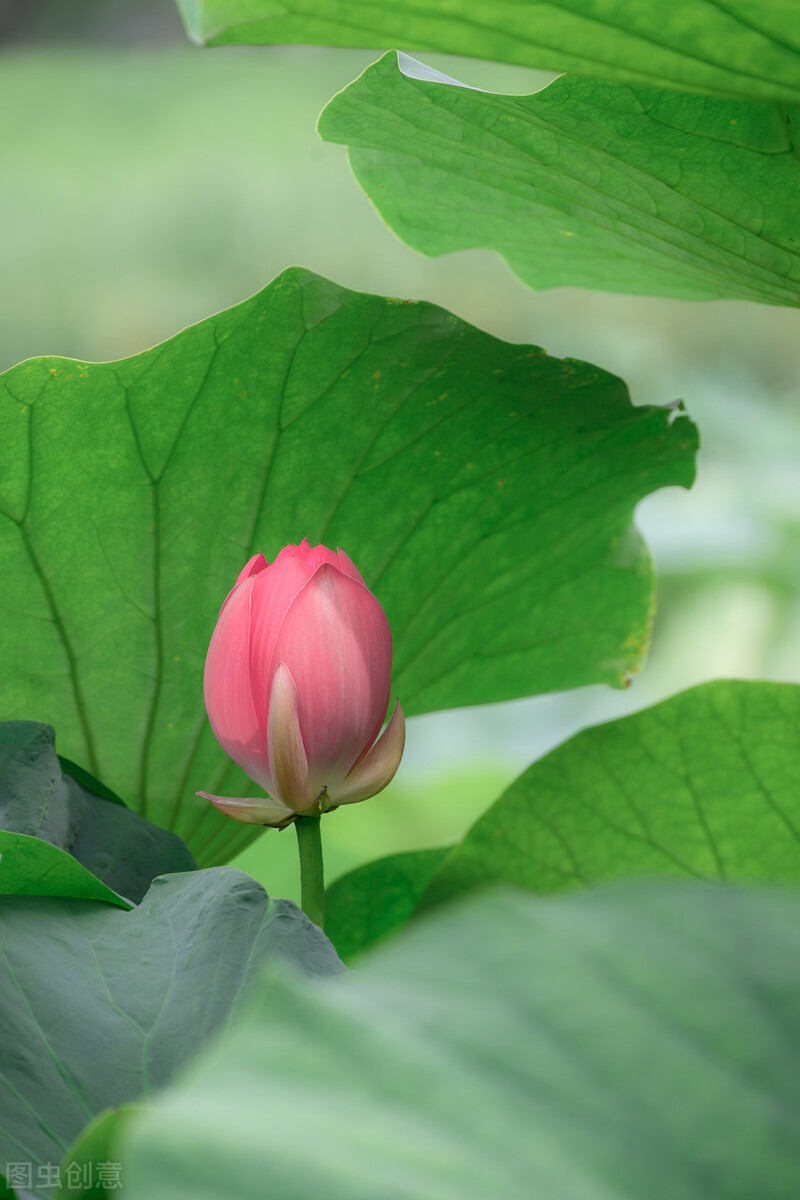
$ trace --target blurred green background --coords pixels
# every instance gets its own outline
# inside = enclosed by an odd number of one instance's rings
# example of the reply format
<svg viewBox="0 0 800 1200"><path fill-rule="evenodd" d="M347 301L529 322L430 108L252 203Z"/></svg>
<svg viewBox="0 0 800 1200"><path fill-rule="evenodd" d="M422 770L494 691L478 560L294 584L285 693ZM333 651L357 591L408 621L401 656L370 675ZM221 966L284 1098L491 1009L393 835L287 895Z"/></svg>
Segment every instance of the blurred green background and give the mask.
<svg viewBox="0 0 800 1200"><path fill-rule="evenodd" d="M702 680L722 676L797 681L800 676L800 313L736 302L700 304L563 289L532 293L493 254L475 251L430 260L405 247L386 229L351 177L344 148L321 143L314 126L322 106L379 54L299 47L202 51L187 45L171 4L112 0L65 3L0 2L0 274L0 370L34 354L61 354L97 361L132 354L255 292L288 265L304 265L352 288L431 300L500 337L543 345L550 353L587 359L624 377L637 404L684 400L703 435L698 481L690 494L672 488L641 503L636 517L650 544L659 577L659 610L651 656L643 673L625 693L599 688L410 720L406 758L395 783L380 797L332 814L324 826L329 879L371 856L454 840L529 762L582 726L624 714ZM268 832L236 861L275 894L297 897L294 835ZM499 91L530 93L551 77L495 64L427 55L425 60L465 82Z"/></svg>

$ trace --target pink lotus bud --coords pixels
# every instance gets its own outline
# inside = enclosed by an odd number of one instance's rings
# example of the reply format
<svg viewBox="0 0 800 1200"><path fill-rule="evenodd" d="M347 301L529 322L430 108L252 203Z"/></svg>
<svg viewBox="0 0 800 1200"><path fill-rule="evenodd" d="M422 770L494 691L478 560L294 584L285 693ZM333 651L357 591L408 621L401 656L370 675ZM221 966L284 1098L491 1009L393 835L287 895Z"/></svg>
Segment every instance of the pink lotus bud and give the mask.
<svg viewBox="0 0 800 1200"><path fill-rule="evenodd" d="M261 553L249 560L222 606L206 657L204 687L206 708L214 734L226 753L269 794L269 798L229 798L200 793L226 814L249 824L283 825L298 813L314 814L366 799L383 789L394 776L402 755L405 737L403 711L397 703L390 722L376 742L390 699L392 644L388 622L381 607L346 554L304 541L299 546L287 545L269 566Z"/></svg>

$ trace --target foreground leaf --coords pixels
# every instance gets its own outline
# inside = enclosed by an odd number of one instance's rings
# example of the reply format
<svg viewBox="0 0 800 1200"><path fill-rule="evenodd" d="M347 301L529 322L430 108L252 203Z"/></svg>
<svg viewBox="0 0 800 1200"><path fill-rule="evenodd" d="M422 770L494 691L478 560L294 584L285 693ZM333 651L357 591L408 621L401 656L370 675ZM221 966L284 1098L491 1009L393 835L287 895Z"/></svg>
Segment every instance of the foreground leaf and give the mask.
<svg viewBox="0 0 800 1200"><path fill-rule="evenodd" d="M128 1104L106 1110L89 1123L70 1147L61 1164L60 1173L60 1184L53 1195L53 1200L107 1200L108 1192L117 1188L106 1189L99 1166L119 1166L119 1171L110 1174L111 1179L118 1178L124 1195L124 1167L117 1159L117 1144L125 1125L140 1106L133 1104Z"/></svg>
<svg viewBox="0 0 800 1200"><path fill-rule="evenodd" d="M420 903L424 909L487 883L505 882L543 893L637 875L676 876L800 883L800 687L774 683L717 681L693 688L642 712L583 731L531 766L479 820L434 876Z"/></svg>
<svg viewBox="0 0 800 1200"><path fill-rule="evenodd" d="M800 171L789 114L772 105L719 100L563 77L532 96L494 95L458 85L409 58L389 53L331 101L319 120L320 133L328 140L347 144L356 178L392 228L419 251L433 255L464 248L488 247L502 254L520 278L533 287L574 286L693 299L731 298L790 305L800 304L800 254L797 243L797 205Z"/></svg>
<svg viewBox="0 0 800 1200"><path fill-rule="evenodd" d="M436 869L449 854L448 847L395 854L366 863L335 880L326 891L326 932L342 958L346 962L365 949L402 926L412 914Z"/></svg>
<svg viewBox="0 0 800 1200"><path fill-rule="evenodd" d="M325 1196L327 1200L420 1200L512 1200L539 1196L554 1200L673 1200L678 1196L736 1200L800 1195L800 1163L796 1152L800 1103L800 895L683 884L628 887L599 894L544 901L517 893L484 898L422 924L364 962L360 970L320 986L272 978L259 988L257 1003L145 1112L133 1118L122 1137L128 1200L263 1199L266 1179L270 1195L285 1198Z"/></svg>
<svg viewBox="0 0 800 1200"><path fill-rule="evenodd" d="M127 906L120 897L138 903L157 875L197 869L195 861L179 838L140 817L119 802L111 802L90 790L98 785L87 773L78 769L82 782L66 772L56 753L53 728L33 721L0 722L0 895L44 895L106 900Z"/></svg>
<svg viewBox="0 0 800 1200"><path fill-rule="evenodd" d="M63 359L33 359L0 376L0 531L2 704L7 716L34 713L56 725L61 749L102 778L145 816L180 833L201 862L221 861L256 836L258 830L232 822L193 794L250 795L253 785L219 750L201 702L203 661L221 602L249 556L259 549L272 559L284 544L304 538L345 548L387 611L396 647L394 690L407 714L601 682L621 684L643 661L653 611L650 560L630 521L636 501L658 486L692 483L696 431L687 418L657 407L632 408L622 381L584 363L551 359L538 348L505 344L433 307L353 293L302 270L290 270L251 299L128 361L87 366Z"/></svg>
<svg viewBox="0 0 800 1200"><path fill-rule="evenodd" d="M411 0L382 4L367 0L283 0L279 6L269 0L177 0L188 32L194 40L211 45L231 43L302 43L371 48L399 45L406 49L432 50L602 78L730 96L800 99L800 39L797 35L795 6L785 0L759 0L757 12L741 0L723 6L713 0L672 0L668 7L632 0L556 0L546 5L534 0L459 0L430 0L423 6Z"/></svg>
<svg viewBox="0 0 800 1200"><path fill-rule="evenodd" d="M7 1048L0 1085L0 1161L57 1162L90 1120L109 1107L144 1098L158 1088L228 1020L266 960L287 960L309 974L322 975L341 969L334 950L322 933L288 901L271 901L255 881L229 867L157 878L140 906L129 912L75 900L8 898L0 906L0 1022Z"/></svg>

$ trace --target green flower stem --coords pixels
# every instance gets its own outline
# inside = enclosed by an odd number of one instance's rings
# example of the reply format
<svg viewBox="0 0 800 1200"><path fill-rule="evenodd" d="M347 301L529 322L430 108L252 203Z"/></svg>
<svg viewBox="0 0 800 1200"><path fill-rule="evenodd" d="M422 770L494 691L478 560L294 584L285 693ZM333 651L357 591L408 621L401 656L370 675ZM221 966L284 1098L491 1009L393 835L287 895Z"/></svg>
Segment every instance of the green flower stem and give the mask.
<svg viewBox="0 0 800 1200"><path fill-rule="evenodd" d="M324 873L320 824L321 816L298 816L295 821L299 850L301 881L301 907L305 914L320 928L324 929Z"/></svg>

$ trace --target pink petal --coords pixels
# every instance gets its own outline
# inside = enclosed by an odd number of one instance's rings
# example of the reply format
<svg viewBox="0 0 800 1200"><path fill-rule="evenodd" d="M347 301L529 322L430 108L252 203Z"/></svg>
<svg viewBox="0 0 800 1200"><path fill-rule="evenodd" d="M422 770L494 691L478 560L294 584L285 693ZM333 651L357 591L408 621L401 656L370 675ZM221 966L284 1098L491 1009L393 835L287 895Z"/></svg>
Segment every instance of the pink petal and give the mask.
<svg viewBox="0 0 800 1200"><path fill-rule="evenodd" d="M361 574L347 554L341 548L337 548L337 552L340 568L345 574L356 580L365 586L367 586Z"/></svg>
<svg viewBox="0 0 800 1200"><path fill-rule="evenodd" d="M290 545L283 548L274 561L259 579L254 598L251 637L251 684L256 712L262 727L266 727L270 686L275 664L274 649L281 625L290 606L300 591L322 565L329 564L363 584L363 579L348 557L341 551L335 554L324 546L310 547L306 539L298 546Z"/></svg>
<svg viewBox="0 0 800 1200"><path fill-rule="evenodd" d="M233 593L238 586L247 579L257 574L267 566L267 562L262 552L251 557L251 558L240 573L233 587L226 597L221 607L220 612L224 609Z"/></svg>
<svg viewBox="0 0 800 1200"><path fill-rule="evenodd" d="M251 557L251 558L239 574L235 586L243 582L247 579L259 573L267 567L267 561L263 553L259 552Z"/></svg>
<svg viewBox="0 0 800 1200"><path fill-rule="evenodd" d="M377 734L388 706L392 650L389 626L380 604L367 588L331 564L323 564L299 593L287 613L275 644L274 658L286 664L296 684L299 701L299 725L310 769L312 791L316 794L324 787L334 790Z"/></svg>
<svg viewBox="0 0 800 1200"><path fill-rule="evenodd" d="M215 737L228 755L253 779L268 791L273 790L269 772L265 733L259 723L250 689L250 648L251 600L256 579L247 579L232 592L219 618L210 643L205 663L204 690L206 708Z"/></svg>
<svg viewBox="0 0 800 1200"><path fill-rule="evenodd" d="M269 699L276 662L275 645L281 626L293 601L317 569L310 566L303 555L287 554L287 550L295 551L297 547L286 547L266 569L257 576L254 585L249 657L250 683L256 715L261 728L266 731L267 726Z"/></svg>
<svg viewBox="0 0 800 1200"><path fill-rule="evenodd" d="M271 797L256 798L223 797L197 791L197 795L207 799L222 813L242 823L251 824L277 826L283 824L295 815L293 811Z"/></svg>
<svg viewBox="0 0 800 1200"><path fill-rule="evenodd" d="M355 803L375 795L384 789L393 778L400 764L405 744L405 728L404 717L400 704L396 703L392 718L378 740L341 783L329 793L335 805Z"/></svg>
<svg viewBox="0 0 800 1200"><path fill-rule="evenodd" d="M294 812L303 812L312 805L316 794L311 790L308 762L301 735L298 714L298 697L295 682L285 664L281 662L277 666L270 695L267 740L271 773L275 783L274 791Z"/></svg>
<svg viewBox="0 0 800 1200"><path fill-rule="evenodd" d="M311 576L318 567L326 563L336 566L340 566L339 556L328 548L321 544L313 547L309 545L308 540L304 538L299 545L287 545L280 552L274 561L273 565L280 564L284 565L289 561L294 559L303 564L307 571L307 578Z"/></svg>

